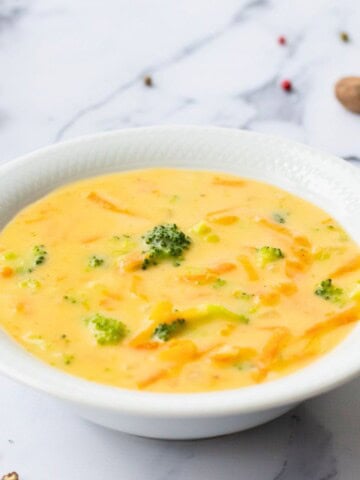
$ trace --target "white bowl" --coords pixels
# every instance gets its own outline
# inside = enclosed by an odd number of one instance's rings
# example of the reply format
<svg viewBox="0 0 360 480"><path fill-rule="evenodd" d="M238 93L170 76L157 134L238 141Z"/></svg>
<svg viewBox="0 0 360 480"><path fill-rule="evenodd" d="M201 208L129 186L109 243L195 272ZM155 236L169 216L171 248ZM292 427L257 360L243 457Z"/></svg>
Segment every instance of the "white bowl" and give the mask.
<svg viewBox="0 0 360 480"><path fill-rule="evenodd" d="M360 242L360 176L357 170L342 160L290 141L270 136L230 129L179 126L132 129L86 137L46 148L6 164L0 168L0 228L21 208L62 184L81 178L108 172L154 166L164 166L219 170L267 181L305 198L325 209L343 225L356 241ZM183 439L207 437L231 433L266 422L285 412L298 402L333 388L355 376L360 370L360 329L358 325L344 342L328 354L300 371L275 381L240 389L208 393L190 394L162 394L127 390L93 383L67 374L48 366L26 352L4 333L0 332L0 371L12 378L60 399L84 417L104 426L133 434L161 438Z"/></svg>

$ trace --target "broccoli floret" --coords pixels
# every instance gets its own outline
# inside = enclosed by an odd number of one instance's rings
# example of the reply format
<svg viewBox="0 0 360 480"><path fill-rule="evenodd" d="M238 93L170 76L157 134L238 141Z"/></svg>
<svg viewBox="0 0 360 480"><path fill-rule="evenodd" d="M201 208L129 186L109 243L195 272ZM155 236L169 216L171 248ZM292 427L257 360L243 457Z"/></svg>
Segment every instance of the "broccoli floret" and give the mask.
<svg viewBox="0 0 360 480"><path fill-rule="evenodd" d="M66 301L72 304L77 304L78 302L78 300L74 297L69 295L65 295L64 294L63 299Z"/></svg>
<svg viewBox="0 0 360 480"><path fill-rule="evenodd" d="M274 212L272 215L273 220L278 223L281 224L282 224L286 223L286 219L284 215L277 212Z"/></svg>
<svg viewBox="0 0 360 480"><path fill-rule="evenodd" d="M33 291L39 290L41 288L41 284L38 280L30 278L21 281L18 285L22 288L27 288Z"/></svg>
<svg viewBox="0 0 360 480"><path fill-rule="evenodd" d="M46 260L48 253L44 245L37 245L33 247L34 262L34 266L38 266L44 263Z"/></svg>
<svg viewBox="0 0 360 480"><path fill-rule="evenodd" d="M240 362L236 362L233 366L237 369L241 371L246 371L251 369L254 368L254 364L252 362L248 361L242 361Z"/></svg>
<svg viewBox="0 0 360 480"><path fill-rule="evenodd" d="M125 325L120 321L116 319L104 316L98 313L96 313L90 317L85 320L85 322L88 327L99 345L114 345L118 344L127 333L127 329Z"/></svg>
<svg viewBox="0 0 360 480"><path fill-rule="evenodd" d="M95 268L99 267L103 265L105 261L104 259L95 255L94 255L89 258L88 266L91 268Z"/></svg>
<svg viewBox="0 0 360 480"><path fill-rule="evenodd" d="M180 318L170 323L162 323L158 325L155 329L153 333L153 337L157 338L159 340L163 341L167 341L181 330L184 328L186 322L185 319Z"/></svg>
<svg viewBox="0 0 360 480"><path fill-rule="evenodd" d="M191 318L195 320L201 320L199 319L210 320L216 318L248 324L250 320L247 316L232 311L222 305L214 304L203 304L196 307L190 309L184 312L184 318Z"/></svg>
<svg viewBox="0 0 360 480"><path fill-rule="evenodd" d="M67 366L72 364L75 358L75 356L71 354L64 353L62 357L63 359L64 364L67 365Z"/></svg>
<svg viewBox="0 0 360 480"><path fill-rule="evenodd" d="M250 294L246 292L240 291L235 291L234 294L233 294L236 299L245 300L247 301L252 299L254 296L254 294Z"/></svg>
<svg viewBox="0 0 360 480"><path fill-rule="evenodd" d="M199 314L202 310L205 316L212 317L212 316L226 319L231 320L242 323L247 324L249 323L249 319L247 316L233 312L225 307L221 305L212 304L208 304L201 309L200 307Z"/></svg>
<svg viewBox="0 0 360 480"><path fill-rule="evenodd" d="M213 284L213 288L216 289L218 289L226 285L227 283L227 281L221 278L217 278Z"/></svg>
<svg viewBox="0 0 360 480"><path fill-rule="evenodd" d="M278 260L284 258L284 254L280 248L265 246L257 250L259 262L261 266L263 266L267 265L267 264Z"/></svg>
<svg viewBox="0 0 360 480"><path fill-rule="evenodd" d="M16 253L12 252L5 252L2 256L5 260L10 261L15 260L19 257L18 256Z"/></svg>
<svg viewBox="0 0 360 480"><path fill-rule="evenodd" d="M89 302L87 298L84 294L77 292L76 296L71 293L69 294L65 294L62 299L70 304L84 306L86 309L89 309Z"/></svg>
<svg viewBox="0 0 360 480"><path fill-rule="evenodd" d="M317 287L314 293L324 299L335 303L341 300L344 292L341 288L334 286L332 282L332 279L329 278L321 282Z"/></svg>
<svg viewBox="0 0 360 480"><path fill-rule="evenodd" d="M180 199L180 196L175 194L176 195L172 195L169 200L170 203L173 204L177 203Z"/></svg>
<svg viewBox="0 0 360 480"><path fill-rule="evenodd" d="M189 249L191 242L191 238L181 231L176 224L165 224L156 226L143 237L148 249L146 252L146 257L142 265L143 270L152 265L156 265L160 261L166 259L174 259L174 265L178 265L185 250Z"/></svg>
<svg viewBox="0 0 360 480"><path fill-rule="evenodd" d="M64 333L60 335L60 339L67 345L71 343L71 342L67 334Z"/></svg>

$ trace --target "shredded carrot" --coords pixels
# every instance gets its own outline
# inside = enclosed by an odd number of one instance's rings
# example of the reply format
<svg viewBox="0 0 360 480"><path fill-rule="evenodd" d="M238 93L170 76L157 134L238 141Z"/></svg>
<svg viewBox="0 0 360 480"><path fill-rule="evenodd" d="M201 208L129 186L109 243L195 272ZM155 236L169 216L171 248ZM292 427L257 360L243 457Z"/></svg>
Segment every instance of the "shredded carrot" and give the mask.
<svg viewBox="0 0 360 480"><path fill-rule="evenodd" d="M291 250L294 256L297 258L298 262L304 266L304 268L308 265L312 265L314 257L312 253L307 249L302 247L301 248L293 247Z"/></svg>
<svg viewBox="0 0 360 480"><path fill-rule="evenodd" d="M259 367L258 369L251 374L252 379L257 383L261 383L267 376L269 372L270 368L268 367Z"/></svg>
<svg viewBox="0 0 360 480"><path fill-rule="evenodd" d="M37 223L45 220L48 217L45 215L38 215L38 216L26 219L25 221L24 219L24 223L27 224Z"/></svg>
<svg viewBox="0 0 360 480"><path fill-rule="evenodd" d="M294 341L293 346L297 343L300 344L301 350L297 352L290 354L284 353L284 355L275 362L272 366L272 370L281 370L285 368L288 368L297 363L306 361L311 359L321 353L321 338L320 334L315 336L307 337L301 337ZM305 341L305 345L301 346Z"/></svg>
<svg viewBox="0 0 360 480"><path fill-rule="evenodd" d="M331 217L327 217L327 218L321 221L321 223L327 225L325 224L330 224L334 223L334 221Z"/></svg>
<svg viewBox="0 0 360 480"><path fill-rule="evenodd" d="M289 342L291 338L291 335L288 328L284 327L275 327L273 330L273 334L265 345L263 349L259 359L262 364L269 364L282 350Z"/></svg>
<svg viewBox="0 0 360 480"><path fill-rule="evenodd" d="M295 260L286 259L285 262L285 273L287 277L292 278L301 273L305 270L307 266L305 264Z"/></svg>
<svg viewBox="0 0 360 480"><path fill-rule="evenodd" d="M146 325L131 338L129 342L129 346L134 347L136 348L137 346L147 342L152 335L156 327L159 322L153 320L149 320Z"/></svg>
<svg viewBox="0 0 360 480"><path fill-rule="evenodd" d="M210 345L199 350L198 351L196 355L196 359L203 357L209 353L210 353L215 350L224 346L224 344L222 343L216 343L211 345Z"/></svg>
<svg viewBox="0 0 360 480"><path fill-rule="evenodd" d="M315 325L307 330L304 335L294 338L286 327L271 327L263 328L263 330L273 330L274 332L264 347L262 353L257 361L258 367L257 371L252 374L254 381L259 382L263 381L271 370L277 370L291 367L292 364L309 360L319 354L321 345L320 342L321 336L330 332L336 328L347 325L360 319L359 307L353 306L349 308L331 316L326 320ZM301 352L293 353L287 356L279 356L287 347L296 345L296 342L306 342Z"/></svg>
<svg viewBox="0 0 360 480"><path fill-rule="evenodd" d="M292 365L312 359L315 356L319 354L320 353L313 350L308 350L306 349L302 352L300 352L292 355L286 358L277 360L271 367L271 370L277 370L277 371L285 369L291 367Z"/></svg>
<svg viewBox="0 0 360 480"><path fill-rule="evenodd" d="M133 347L140 350L154 350L159 348L160 344L159 342L148 341L137 345Z"/></svg>
<svg viewBox="0 0 360 480"><path fill-rule="evenodd" d="M351 273L359 269L360 267L360 255L357 255L357 256L353 258L345 264L340 267L334 271L330 276L329 274L329 278L336 278L346 274Z"/></svg>
<svg viewBox="0 0 360 480"><path fill-rule="evenodd" d="M67 278L69 277L66 275L59 275L55 277L55 279L57 282L61 282Z"/></svg>
<svg viewBox="0 0 360 480"><path fill-rule="evenodd" d="M109 289L104 289L103 291L102 289L102 294L107 297L113 300L118 301L122 299L121 295L118 295L120 294L107 290Z"/></svg>
<svg viewBox="0 0 360 480"><path fill-rule="evenodd" d="M298 249L292 249L292 254L293 252L294 257L285 259L285 273L288 278L292 278L296 276L309 270L310 267L313 262L314 258L313 254L305 248Z"/></svg>
<svg viewBox="0 0 360 480"><path fill-rule="evenodd" d="M92 235L94 236L90 236L83 239L81 241L82 244L86 244L95 242L101 238L101 236L99 235Z"/></svg>
<svg viewBox="0 0 360 480"><path fill-rule="evenodd" d="M133 215L132 214L129 210L122 208L119 207L110 201L106 199L97 193L95 192L90 192L87 197L89 200L95 203L99 206L105 209L113 212L118 213L129 215Z"/></svg>
<svg viewBox="0 0 360 480"><path fill-rule="evenodd" d="M238 260L244 269L250 281L257 281L259 278L258 274L254 267L251 263L247 256L243 255L238 256Z"/></svg>
<svg viewBox="0 0 360 480"><path fill-rule="evenodd" d="M219 331L220 335L224 336L228 336L233 332L236 327L237 326L233 323L228 323Z"/></svg>
<svg viewBox="0 0 360 480"><path fill-rule="evenodd" d="M212 345L202 350L197 350L196 345L189 340L172 340L173 344L178 344L182 342L182 347L173 349L172 353L169 358L164 360L169 361L174 364L171 368L163 369L153 373L137 383L138 388L143 389L162 379L172 376L179 375L184 366L193 361L195 361L211 352L211 351L222 346L222 344L218 344ZM184 348L185 343L187 343L187 347ZM186 355L183 354L186 350ZM189 342L194 345L191 346Z"/></svg>
<svg viewBox="0 0 360 480"><path fill-rule="evenodd" d="M176 363L184 364L194 359L197 355L198 351L196 346L194 342L188 339L175 339L169 341L166 346L159 352L158 356L160 360Z"/></svg>
<svg viewBox="0 0 360 480"><path fill-rule="evenodd" d="M260 299L260 303L265 306L272 306L278 304L280 300L280 295L278 292L274 291L272 292L263 293L259 295Z"/></svg>
<svg viewBox="0 0 360 480"><path fill-rule="evenodd" d="M50 206L43 208L37 212L37 213L34 217L26 218L25 216L24 223L26 224L30 224L40 222L46 219L53 213L57 211L57 209ZM22 219L22 214L21 217Z"/></svg>
<svg viewBox="0 0 360 480"><path fill-rule="evenodd" d="M150 317L146 325L139 331L135 334L129 342L130 347L136 347L136 346L147 342L152 335L155 329L159 323L165 323L173 321L178 317L177 312L174 312L173 307L171 303L167 301L160 301L155 305L150 313Z"/></svg>
<svg viewBox="0 0 360 480"><path fill-rule="evenodd" d="M295 283L291 282L282 282L284 283L280 283L276 288L279 293L284 295L286 296L290 296L296 293L298 289Z"/></svg>
<svg viewBox="0 0 360 480"><path fill-rule="evenodd" d="M11 267L7 266L4 266L1 271L1 276L4 278L8 278L14 275L14 271Z"/></svg>
<svg viewBox="0 0 360 480"><path fill-rule="evenodd" d="M336 328L350 324L355 322L360 319L359 308L355 306L349 308L331 316L326 320L315 325L310 328L305 332L305 336L310 336L314 335L325 334Z"/></svg>
<svg viewBox="0 0 360 480"><path fill-rule="evenodd" d="M105 310L109 311L113 311L115 308L113 302L114 301L108 298L104 298L106 299L102 299L99 301L99 305L105 309Z"/></svg>
<svg viewBox="0 0 360 480"><path fill-rule="evenodd" d="M271 230L281 234L287 237L293 238L293 235L291 231L285 227L281 225L268 220L269 219L263 218L260 218L256 219L257 223Z"/></svg>
<svg viewBox="0 0 360 480"><path fill-rule="evenodd" d="M222 216L223 214L228 213L232 211L238 207L236 206L230 206L232 207L227 207L222 209L206 213L206 220L207 218L210 222L211 220L211 218L216 217Z"/></svg>
<svg viewBox="0 0 360 480"><path fill-rule="evenodd" d="M155 304L151 311L150 315L150 319L160 322L172 321L177 316L174 312L173 306L171 302L166 300L162 300Z"/></svg>
<svg viewBox="0 0 360 480"><path fill-rule="evenodd" d="M180 279L187 282L192 283L203 285L211 283L215 281L217 277L217 275L229 272L236 269L236 265L230 262L222 262L206 268L200 269L194 269L180 275Z"/></svg>
<svg viewBox="0 0 360 480"><path fill-rule="evenodd" d="M247 347L238 347L234 346L230 347L227 345L210 356L211 360L216 362L225 364L232 363L238 361L243 361L251 359L255 357L257 353L255 349Z"/></svg>
<svg viewBox="0 0 360 480"><path fill-rule="evenodd" d="M189 272L182 274L179 278L184 281L186 282L200 284L206 284L214 282L216 279L216 275L213 274L206 270L204 271L200 272Z"/></svg>
<svg viewBox="0 0 360 480"><path fill-rule="evenodd" d="M140 269L140 268L144 261L144 254L143 254L139 252L134 252L129 254L120 261L120 268L125 272L131 272Z"/></svg>
<svg viewBox="0 0 360 480"><path fill-rule="evenodd" d="M139 275L133 275L131 282L130 291L136 296L142 299L147 301L148 299L148 297L141 291L141 287L143 280Z"/></svg>
<svg viewBox="0 0 360 480"><path fill-rule="evenodd" d="M258 364L258 369L252 375L253 379L258 383L264 380L268 374L271 368L272 363L275 361L285 346L290 342L291 336L289 330L285 327L276 327L273 329L273 334L265 345L259 358L257 362Z"/></svg>
<svg viewBox="0 0 360 480"><path fill-rule="evenodd" d="M28 311L28 304L26 302L22 301L16 303L16 307L15 307L17 312L20 313L27 313Z"/></svg>
<svg viewBox="0 0 360 480"><path fill-rule="evenodd" d="M311 243L307 237L300 235L296 235L298 236L294 236L294 243L297 247L298 246L309 249L310 247L311 249Z"/></svg>
<svg viewBox="0 0 360 480"><path fill-rule="evenodd" d="M226 273L235 269L236 269L236 265L233 263L227 262L223 262L208 268L208 271L212 273L221 274Z"/></svg>
<svg viewBox="0 0 360 480"><path fill-rule="evenodd" d="M166 377L168 373L165 369L161 369L149 375L143 379L137 382L137 386L139 389L143 389L149 386L162 378Z"/></svg>
<svg viewBox="0 0 360 480"><path fill-rule="evenodd" d="M282 225L273 222L265 218L256 219L257 223L271 230L284 236L293 241L291 251L295 258L286 258L285 265L285 272L287 276L291 278L306 270L313 260L313 256L310 251L311 244L307 237L300 235L296 235L287 228Z"/></svg>
<svg viewBox="0 0 360 480"><path fill-rule="evenodd" d="M219 216L215 216L207 217L208 221L218 224L228 226L226 225L230 225L238 221L238 217L234 215L221 215Z"/></svg>
<svg viewBox="0 0 360 480"><path fill-rule="evenodd" d="M244 180L238 179L234 179L215 176L212 182L214 185L227 186L235 187L244 186L246 182Z"/></svg>

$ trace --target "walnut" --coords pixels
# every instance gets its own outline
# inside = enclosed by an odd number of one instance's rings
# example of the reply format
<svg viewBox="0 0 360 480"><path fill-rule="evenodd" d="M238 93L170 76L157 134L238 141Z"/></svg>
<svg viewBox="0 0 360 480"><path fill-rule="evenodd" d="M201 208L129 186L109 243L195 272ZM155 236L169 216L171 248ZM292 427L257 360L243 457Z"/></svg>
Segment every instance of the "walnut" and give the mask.
<svg viewBox="0 0 360 480"><path fill-rule="evenodd" d="M1 480L19 480L19 477L17 473L16 472L13 472L9 473L3 476Z"/></svg>
<svg viewBox="0 0 360 480"><path fill-rule="evenodd" d="M348 110L354 113L360 113L360 77L344 77L337 82L335 86L335 94L337 98L344 107Z"/></svg>

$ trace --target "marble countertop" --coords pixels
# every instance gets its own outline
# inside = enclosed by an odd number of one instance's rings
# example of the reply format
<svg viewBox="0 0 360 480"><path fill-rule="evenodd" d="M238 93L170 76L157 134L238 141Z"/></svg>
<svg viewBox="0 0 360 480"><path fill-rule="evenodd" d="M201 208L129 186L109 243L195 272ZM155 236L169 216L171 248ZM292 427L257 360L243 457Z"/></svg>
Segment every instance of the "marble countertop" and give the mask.
<svg viewBox="0 0 360 480"><path fill-rule="evenodd" d="M360 166L360 117L345 111L334 98L333 83L343 75L360 75L360 2L356 0L195 0L107 0L100 2L88 0L0 0L0 163L47 144L97 131L144 125L179 123L208 124L244 128L286 136L334 153ZM0 475L16 469L23 480L88 480L118 478L125 480L234 480L358 480L360 468L360 379L337 390L307 402L289 414L259 428L222 438L188 442L157 441L128 436L103 429L75 417L54 400L0 376ZM283 79L291 79L294 91L287 93L279 87ZM349 32L350 42L344 44L338 36L341 31ZM144 75L152 76L153 87L145 86ZM286 45L278 45L279 34L286 37Z"/></svg>

